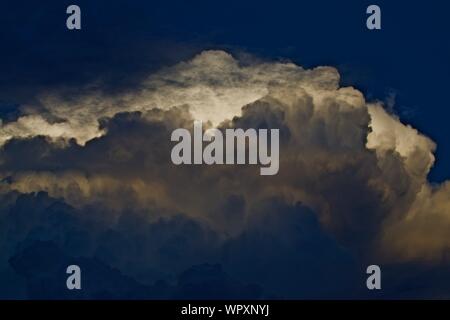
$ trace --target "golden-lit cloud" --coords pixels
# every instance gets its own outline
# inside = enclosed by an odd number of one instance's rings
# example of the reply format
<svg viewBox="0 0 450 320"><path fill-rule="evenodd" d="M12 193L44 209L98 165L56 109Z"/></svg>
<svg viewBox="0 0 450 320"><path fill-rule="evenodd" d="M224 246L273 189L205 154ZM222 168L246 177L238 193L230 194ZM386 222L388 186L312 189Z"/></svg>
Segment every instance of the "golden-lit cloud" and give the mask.
<svg viewBox="0 0 450 320"><path fill-rule="evenodd" d="M48 92L39 98L46 111L27 105L28 113L0 127L0 141L3 145L0 161L1 177L8 180L1 185L2 192L17 191L23 193L45 191L77 208L100 205L110 212L119 212L128 208L156 212L158 216L182 214L201 221L226 238L239 235L252 220L259 203L271 198L279 198L291 205L301 203L313 211L323 227L341 244L363 256L376 255L380 261L442 260L449 248L450 216L450 193L448 183L433 187L428 183L427 176L434 162L434 142L384 109L380 102L367 102L360 91L351 87L340 87L338 70L331 67L303 68L292 63L254 61L242 63L224 51L205 51L188 61L164 68L149 76L133 91L114 94L106 93L95 87L81 91ZM170 160L170 134L177 126L192 130L192 120L201 120L219 128L280 128L280 171L275 177L261 177L252 166L174 166ZM227 209L227 201L236 197L243 203L240 213L233 216Z"/></svg>

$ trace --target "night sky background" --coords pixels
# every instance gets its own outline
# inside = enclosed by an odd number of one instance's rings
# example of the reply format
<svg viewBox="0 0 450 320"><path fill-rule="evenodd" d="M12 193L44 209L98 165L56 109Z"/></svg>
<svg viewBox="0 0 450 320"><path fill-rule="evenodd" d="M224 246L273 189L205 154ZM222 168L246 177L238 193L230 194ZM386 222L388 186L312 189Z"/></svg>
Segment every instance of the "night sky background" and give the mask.
<svg viewBox="0 0 450 320"><path fill-rule="evenodd" d="M302 149L310 176L287 160L276 178L253 177L256 171L234 172L229 168L174 167L170 163L170 131L179 126L191 127L191 119L182 109L142 110L123 108L113 114L96 112L95 119L105 133L82 145L62 134L58 142L47 138L45 133L12 136L0 148L0 299L142 298L147 299L201 298L450 298L450 187L444 182L450 178L449 100L450 48L448 19L450 4L446 1L210 1L0 1L0 119L4 125L18 123L26 114L41 115L50 124L64 123L72 104L91 110L88 103L125 104L142 93L149 77L155 74L167 84L184 88L192 79L215 89L216 83L194 72L184 78L169 67L188 61L201 61L186 72L214 65L214 58L228 66L233 58L244 66L255 64L264 71L263 62L291 63L309 69L326 65L338 69L340 87L351 86L361 92L366 101L381 104L387 114L430 138L436 145L434 165L429 170L420 165L409 171L406 157L390 150L382 161L363 147L370 116L364 111L349 111L344 115L330 113L319 126L302 113L263 101L246 107L241 117L220 125L224 127L279 127L286 155ZM350 131L342 130L342 139L311 138L308 143L293 142L292 136L316 137L317 128L331 128L333 117ZM382 291L367 291L365 267L373 263L382 266ZM65 267L77 263L83 271L82 291L67 291ZM72 3L82 7L82 31L69 31L66 27L66 7ZM371 31L366 28L366 7L372 3L381 6L383 29ZM326 163L340 163L332 174L321 172L307 156L315 154ZM326 70L304 76L319 81L329 75ZM42 97L43 93L59 97L51 108ZM219 53L192 60L205 51L227 52L232 58ZM413 153L410 159L424 159L428 146L425 153ZM306 132L296 133L293 118ZM64 114L58 113L59 104L69 105ZM286 189L290 196L269 188ZM90 192L78 195L87 184ZM153 90L160 83L156 81L149 83ZM421 217L412 222L404 216ZM86 94L97 99L83 100ZM139 177L143 184L134 184Z"/></svg>

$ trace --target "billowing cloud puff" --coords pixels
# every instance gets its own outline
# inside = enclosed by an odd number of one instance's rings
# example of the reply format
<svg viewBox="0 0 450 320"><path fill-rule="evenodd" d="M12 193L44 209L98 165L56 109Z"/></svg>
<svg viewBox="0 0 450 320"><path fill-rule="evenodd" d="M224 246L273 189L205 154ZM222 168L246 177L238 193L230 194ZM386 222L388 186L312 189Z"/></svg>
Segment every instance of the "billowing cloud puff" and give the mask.
<svg viewBox="0 0 450 320"><path fill-rule="evenodd" d="M22 107L27 112L15 122L4 124L0 131L0 142L3 143L13 137L28 137L40 134L55 138L61 137L74 138L81 144L102 134L98 126L98 120L104 117L110 117L119 112L147 111L156 108L166 110L174 106L189 105L193 116L196 120L211 121L215 125L240 113L243 106L266 95L270 86L275 85L285 87L292 83L316 90L331 88L338 85L339 75L335 69L322 67L312 70L306 70L292 63L259 63L242 65L230 55L221 51L207 51L195 57L192 61L180 63L172 67L165 68L150 76L135 91L116 95L105 94L96 86L88 86L82 93L69 90L62 92L43 92L39 98L39 109L31 105ZM42 113L41 106L47 111Z"/></svg>
<svg viewBox="0 0 450 320"><path fill-rule="evenodd" d="M427 181L427 175L434 162L435 143L387 112L379 102L368 102L356 88L339 86L339 74L335 68L323 67L306 70L292 63L249 61L242 63L223 51L206 51L189 60L151 74L135 91L113 95L91 87L83 91L50 92L41 96L39 106L25 106L20 117L0 126L2 149L0 156L0 189L5 202L0 217L0 226L7 234L1 259L3 274L17 273L33 288L40 287L40 280L27 273L28 247L37 241L42 250L62 250L61 261L82 257L88 266L120 270L110 276L132 288L140 284L138 292L145 292L159 280L168 282L163 291L170 297L193 295L176 276L200 269L212 277L192 285L202 293L210 281L218 281L222 290L217 296L229 296L238 291L252 297L345 297L361 295L366 264L430 263L437 268L448 263L449 200L448 185L432 186ZM258 167L246 165L176 166L170 161L170 133L177 128L193 129L193 120L203 120L208 127L280 129L280 169L276 176L259 176ZM390 297L403 296L395 285L388 290ZM445 287L437 293L425 290L420 294L432 296L450 291ZM98 259L102 265L95 264L91 259Z"/></svg>

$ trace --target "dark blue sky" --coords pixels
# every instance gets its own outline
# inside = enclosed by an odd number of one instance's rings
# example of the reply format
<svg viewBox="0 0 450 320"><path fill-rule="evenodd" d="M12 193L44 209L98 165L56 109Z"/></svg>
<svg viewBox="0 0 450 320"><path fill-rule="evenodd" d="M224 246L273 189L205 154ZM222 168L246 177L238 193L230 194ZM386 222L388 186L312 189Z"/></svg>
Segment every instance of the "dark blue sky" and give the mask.
<svg viewBox="0 0 450 320"><path fill-rule="evenodd" d="M31 100L43 88L62 85L78 86L100 78L107 82L112 91L132 86L142 76L160 67L191 56L202 49L223 48L237 54L247 52L268 59L289 59L303 66L332 65L340 69L343 85L353 85L362 90L368 98L384 100L395 95L395 111L403 122L409 123L432 138L437 144L437 161L430 177L432 181L441 181L450 176L450 142L448 135L449 102L447 97L450 71L450 53L448 16L450 5L447 1L349 1L341 2L328 0L304 1L127 1L38 1L2 1L0 69L3 73L0 82L0 110L3 118L10 116L16 106ZM70 4L79 4L82 10L82 31L68 31L65 27L65 8ZM365 28L366 9L369 4L378 4L382 11L382 30L370 31Z"/></svg>

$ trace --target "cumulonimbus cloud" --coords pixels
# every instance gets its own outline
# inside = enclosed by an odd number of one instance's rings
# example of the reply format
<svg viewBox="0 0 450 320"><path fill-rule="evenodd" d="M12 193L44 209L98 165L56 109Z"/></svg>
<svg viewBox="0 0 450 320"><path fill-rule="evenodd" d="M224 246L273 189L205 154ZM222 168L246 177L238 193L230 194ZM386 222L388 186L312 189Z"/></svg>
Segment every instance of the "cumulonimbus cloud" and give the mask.
<svg viewBox="0 0 450 320"><path fill-rule="evenodd" d="M46 191L52 197L61 198L75 208L98 207L112 219L127 210L151 213L151 218L182 215L203 223L216 232L218 242L238 239L246 234L260 212L260 204L276 199L289 207L300 203L314 212L322 228L341 245L363 259L376 256L381 262L442 261L450 245L447 234L450 230L450 195L447 183L434 187L426 179L434 160L435 143L384 109L380 101L368 102L360 91L351 87L339 87L339 72L333 67L319 67L309 70L291 63L257 61L244 64L223 51L205 51L189 61L165 68L150 76L133 92L112 95L89 89L68 98L68 93L53 92L40 96L46 113L27 105L27 114L0 127L0 141L3 145L0 156L1 188L3 194L13 191L24 193ZM170 160L170 134L175 128L182 127L192 130L193 120L201 120L222 130L228 128L280 128L280 167L278 175L262 178L253 166L174 166Z"/></svg>

